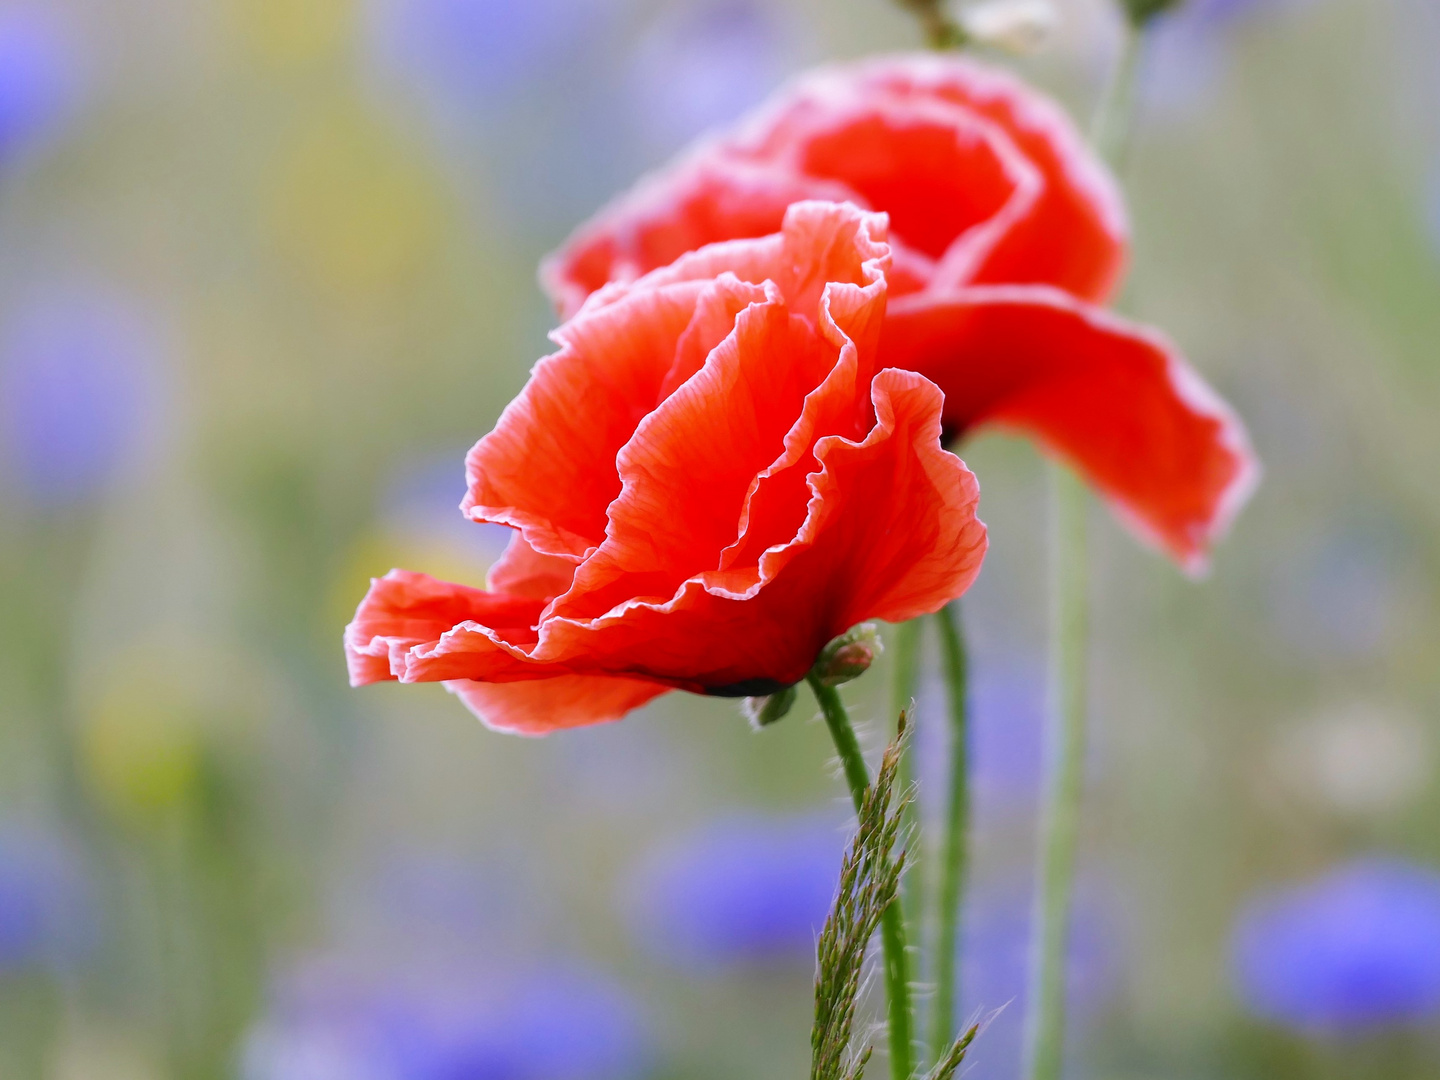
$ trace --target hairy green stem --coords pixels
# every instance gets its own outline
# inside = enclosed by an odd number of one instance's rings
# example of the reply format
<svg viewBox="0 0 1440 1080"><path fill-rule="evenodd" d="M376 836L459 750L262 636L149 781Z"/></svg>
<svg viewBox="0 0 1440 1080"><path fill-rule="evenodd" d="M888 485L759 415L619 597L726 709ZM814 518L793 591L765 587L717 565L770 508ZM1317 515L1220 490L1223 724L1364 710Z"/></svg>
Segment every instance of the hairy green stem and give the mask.
<svg viewBox="0 0 1440 1080"><path fill-rule="evenodd" d="M931 1017L931 1050L934 1061L941 1061L954 1042L954 1014L958 1001L958 948L964 882L967 863L969 816L967 691L968 660L957 599L938 612L951 718L949 784L937 900L934 972L935 992Z"/></svg>
<svg viewBox="0 0 1440 1080"><path fill-rule="evenodd" d="M920 652L923 641L923 619L912 619L898 626L891 652L893 659L891 715L897 717L904 712L913 734L915 721L911 708L917 687ZM921 827L916 799L906 801L902 823L909 853L906 875L902 882L902 900L907 921L914 944L921 947L924 930L922 923L924 898ZM899 766L899 783L902 791L909 791L915 783L914 752L914 734L906 742Z"/></svg>
<svg viewBox="0 0 1440 1080"><path fill-rule="evenodd" d="M1051 627L1052 699L1047 737L1047 763L1035 900L1031 979L1026 1042L1028 1080L1060 1080L1063 1058L1065 1023L1065 968L1069 938L1069 918L1078 845L1086 739L1086 668L1088 612L1086 538L1087 494L1082 482L1066 467L1052 464L1052 604Z"/></svg>
<svg viewBox="0 0 1440 1080"><path fill-rule="evenodd" d="M889 1032L888 1031L892 1080L909 1080L913 1068L912 1039L912 1021L904 913L901 905L892 903L885 910L881 926ZM806 678L820 707L840 759L857 813L861 810L869 783L868 770L851 722L838 690L824 684L813 673Z"/></svg>
<svg viewBox="0 0 1440 1080"><path fill-rule="evenodd" d="M837 688L826 685L812 673L807 679L820 707L835 746L856 810L860 809L870 781L867 767L857 737Z"/></svg>

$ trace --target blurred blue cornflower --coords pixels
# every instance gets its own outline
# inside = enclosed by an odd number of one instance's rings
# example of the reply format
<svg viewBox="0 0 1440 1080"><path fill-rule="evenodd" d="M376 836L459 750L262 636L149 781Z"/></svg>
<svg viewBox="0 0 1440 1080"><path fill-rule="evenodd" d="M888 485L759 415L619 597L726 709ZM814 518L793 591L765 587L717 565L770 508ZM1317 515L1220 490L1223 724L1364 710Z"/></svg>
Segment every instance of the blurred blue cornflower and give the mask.
<svg viewBox="0 0 1440 1080"><path fill-rule="evenodd" d="M55 508L81 503L96 495L130 462L152 424L157 403L158 347L155 335L135 307L116 294L102 289L68 284L29 296L8 312L0 338L0 468L33 506Z"/></svg>
<svg viewBox="0 0 1440 1080"><path fill-rule="evenodd" d="M1389 1025L1440 1019L1440 872L1392 858L1366 858L1344 864L1309 882L1264 894L1252 900L1240 916L1232 939L1232 963L1238 991L1248 1008L1265 1019L1308 1032L1338 1034L1361 1032Z"/></svg>
<svg viewBox="0 0 1440 1080"><path fill-rule="evenodd" d="M600 973L572 964L558 964L513 977L452 979L437 971L366 971L333 964L302 967L274 989L268 1011L246 1039L241 1073L245 1080L521 1080L626 1080L645 1073L651 1050L637 1005L621 987Z"/></svg>
<svg viewBox="0 0 1440 1080"><path fill-rule="evenodd" d="M731 120L764 98L785 74L794 32L780 20L775 5L754 0L692 0L659 19L642 38L630 68L630 89L642 136L652 145L667 152L709 128Z"/></svg>
<svg viewBox="0 0 1440 1080"><path fill-rule="evenodd" d="M1042 663L1012 660L978 665L970 681L969 714L973 787L978 813L1033 803L1043 771L1046 680Z"/></svg>
<svg viewBox="0 0 1440 1080"><path fill-rule="evenodd" d="M962 938L961 1006L956 1015L956 1024L980 1016L985 1022L983 1041L985 1051L964 1074L977 1080L995 1080L1020 1075L1023 1052L1023 1022L1030 967L1031 900L1028 889L1012 882L977 887L967 899ZM1082 893L1073 911L1068 962L1066 966L1068 1018L1077 1029L1089 1022L1113 995L1119 972L1117 949L1110 925L1091 890Z"/></svg>
<svg viewBox="0 0 1440 1080"><path fill-rule="evenodd" d="M609 0L368 0L369 49L380 68L449 116L491 112L525 86L556 78L567 57L588 40L615 5Z"/></svg>
<svg viewBox="0 0 1440 1080"><path fill-rule="evenodd" d="M653 850L628 883L620 900L638 943L662 962L700 973L716 972L740 964L813 963L815 943L833 900L846 838L834 820L816 815L785 818L737 815L704 825Z"/></svg>
<svg viewBox="0 0 1440 1080"><path fill-rule="evenodd" d="M572 968L551 968L508 986L503 1005L473 999L450 1014L441 1042L429 1056L431 1065L425 1074L426 1080L541 1080L562 1077L578 1080L628 1080L645 1072L650 1054L637 1006L617 984L594 973Z"/></svg>
<svg viewBox="0 0 1440 1080"><path fill-rule="evenodd" d="M80 90L80 71L75 47L54 9L33 2L0 6L0 170L29 148L42 143L58 129L73 112Z"/></svg>
<svg viewBox="0 0 1440 1080"><path fill-rule="evenodd" d="M88 876L72 848L60 836L40 828L12 825L0 827L0 975L39 968L63 968L76 960L93 942L97 929Z"/></svg>

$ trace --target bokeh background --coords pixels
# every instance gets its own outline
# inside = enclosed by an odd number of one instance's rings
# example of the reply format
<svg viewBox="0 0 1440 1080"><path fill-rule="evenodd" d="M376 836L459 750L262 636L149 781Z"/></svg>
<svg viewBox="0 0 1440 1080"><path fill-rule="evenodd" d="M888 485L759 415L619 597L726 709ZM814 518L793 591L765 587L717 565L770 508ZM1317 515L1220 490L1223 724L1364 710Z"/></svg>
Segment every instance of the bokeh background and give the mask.
<svg viewBox="0 0 1440 1080"><path fill-rule="evenodd" d="M917 44L912 22L879 0L0 0L0 1078L60 1080L782 1080L807 1070L812 946L836 873L848 803L809 705L758 735L729 703L671 695L621 723L536 741L489 734L437 686L347 689L339 634L370 576L399 565L478 583L505 538L459 517L463 455L522 384L554 321L533 280L537 259L613 192L810 63ZM1126 167L1137 243L1124 309L1166 328L1247 419L1268 473L1206 581L1188 582L1095 510L1094 728L1073 974L1072 1076L1121 1079L1440 1078L1440 11L1431 0L1194 0L1158 28L1144 68L1137 139ZM990 1019L971 1056L976 1080L1016 1078L1044 692L1045 474L1026 445L984 437L963 451L981 478L993 552L964 609L973 651L978 857L965 916L964 1015ZM1063 22L1049 48L1016 64L1084 119L1119 37L1106 0L1056 0ZM888 726L884 666L846 689L877 750ZM944 757L943 699L932 674L918 703L922 758ZM922 795L932 801L940 781L921 763Z"/></svg>

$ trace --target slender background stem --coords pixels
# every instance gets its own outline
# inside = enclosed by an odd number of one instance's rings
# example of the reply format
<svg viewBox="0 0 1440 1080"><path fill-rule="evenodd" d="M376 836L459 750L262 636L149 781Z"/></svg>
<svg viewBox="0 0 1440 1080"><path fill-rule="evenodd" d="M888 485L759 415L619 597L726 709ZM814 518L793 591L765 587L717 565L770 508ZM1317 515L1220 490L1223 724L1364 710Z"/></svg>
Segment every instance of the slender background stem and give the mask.
<svg viewBox="0 0 1440 1080"><path fill-rule="evenodd" d="M1088 639L1088 580L1086 526L1087 495L1083 484L1067 467L1051 464L1052 592L1051 645L1052 702L1047 737L1047 762L1036 885L1029 1006L1026 1019L1026 1077L1030 1080L1059 1080L1062 1074L1065 1034L1065 977L1084 778ZM1120 55L1096 109L1091 132L1092 146L1116 169L1128 153L1145 28L1127 19Z"/></svg>
<svg viewBox="0 0 1440 1080"><path fill-rule="evenodd" d="M963 909L963 889L968 859L969 797L968 776L968 709L967 690L968 660L957 599L938 612L951 718L949 786L938 888L934 960L935 992L931 1022L931 1059L940 1061L954 1041L955 1012L959 997L959 933Z"/></svg>
<svg viewBox="0 0 1440 1080"><path fill-rule="evenodd" d="M1068 953L1069 919L1079 831L1085 751L1086 701L1087 584L1085 518L1087 502L1084 485L1065 466L1051 465L1052 501L1052 701L1047 739L1047 764L1035 902L1029 1010L1027 1016L1027 1075L1030 1080L1059 1080L1063 1061L1065 1022L1065 965Z"/></svg>
<svg viewBox="0 0 1440 1080"><path fill-rule="evenodd" d="M881 932L887 996L890 1058L892 1080L909 1080L913 1065L912 1037L913 1023L911 1009L904 915L901 904L891 903L882 917ZM858 814L870 781L868 771L851 722L837 689L825 685L812 674L807 679L820 706L837 751Z"/></svg>
<svg viewBox="0 0 1440 1080"><path fill-rule="evenodd" d="M902 711L909 713L908 720L913 733L914 716L911 707L916 692L924 626L923 619L913 619L898 625L893 646L891 716L898 717ZM921 850L921 832L917 799L907 803L903 825L908 852L907 869L902 884L902 900L912 945L923 946L924 863ZM908 789L915 784L914 748L915 740L912 733L900 761L899 780L902 791Z"/></svg>
<svg viewBox="0 0 1440 1080"><path fill-rule="evenodd" d="M1092 121L1090 141L1096 152L1116 169L1122 166L1128 152L1135 108L1135 90L1140 68L1144 31L1127 20L1120 53L1099 101Z"/></svg>

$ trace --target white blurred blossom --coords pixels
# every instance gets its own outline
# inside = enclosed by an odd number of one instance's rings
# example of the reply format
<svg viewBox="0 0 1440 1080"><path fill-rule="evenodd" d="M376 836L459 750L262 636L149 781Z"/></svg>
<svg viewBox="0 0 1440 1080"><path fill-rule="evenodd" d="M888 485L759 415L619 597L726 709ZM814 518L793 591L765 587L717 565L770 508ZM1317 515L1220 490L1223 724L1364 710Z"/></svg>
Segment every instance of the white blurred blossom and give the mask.
<svg viewBox="0 0 1440 1080"><path fill-rule="evenodd" d="M991 46L1016 55L1024 55L1036 51L1052 37L1060 22L1059 13L1051 0L984 0L964 8L959 15L959 22L968 38L980 44Z"/></svg>
<svg viewBox="0 0 1440 1080"><path fill-rule="evenodd" d="M1377 703L1360 701L1324 712L1284 728L1272 749L1274 771L1301 797L1345 814L1376 815L1401 808L1424 790L1433 773L1434 747L1427 729L1411 714Z"/></svg>

